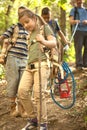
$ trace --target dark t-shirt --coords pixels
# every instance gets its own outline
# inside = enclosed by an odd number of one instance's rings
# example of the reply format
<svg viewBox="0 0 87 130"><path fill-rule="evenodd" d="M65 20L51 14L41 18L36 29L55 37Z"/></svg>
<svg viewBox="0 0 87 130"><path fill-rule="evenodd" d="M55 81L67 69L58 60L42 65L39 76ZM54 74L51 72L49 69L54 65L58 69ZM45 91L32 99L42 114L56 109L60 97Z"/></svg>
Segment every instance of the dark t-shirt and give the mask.
<svg viewBox="0 0 87 130"><path fill-rule="evenodd" d="M55 20L50 20L48 24L49 24L53 31L55 35L56 36L58 32L60 29L60 28L57 21Z"/></svg>

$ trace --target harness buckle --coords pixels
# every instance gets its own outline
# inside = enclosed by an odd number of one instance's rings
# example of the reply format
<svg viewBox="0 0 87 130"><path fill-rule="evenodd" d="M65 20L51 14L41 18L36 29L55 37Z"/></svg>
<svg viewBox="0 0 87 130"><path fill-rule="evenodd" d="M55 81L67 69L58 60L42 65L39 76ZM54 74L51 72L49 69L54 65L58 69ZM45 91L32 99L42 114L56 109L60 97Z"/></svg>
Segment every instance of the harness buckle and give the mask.
<svg viewBox="0 0 87 130"><path fill-rule="evenodd" d="M28 65L29 69L35 69L35 65L34 64L30 64Z"/></svg>

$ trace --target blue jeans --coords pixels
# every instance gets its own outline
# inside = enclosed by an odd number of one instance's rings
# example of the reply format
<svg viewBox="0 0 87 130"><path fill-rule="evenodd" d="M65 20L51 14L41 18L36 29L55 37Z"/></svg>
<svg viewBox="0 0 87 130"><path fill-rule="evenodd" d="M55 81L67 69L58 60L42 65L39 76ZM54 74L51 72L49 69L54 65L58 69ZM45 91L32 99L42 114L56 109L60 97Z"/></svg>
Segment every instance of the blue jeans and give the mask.
<svg viewBox="0 0 87 130"><path fill-rule="evenodd" d="M26 66L27 61L28 60L19 58L12 56L8 55L7 57L6 68L6 73L7 87L7 96L11 98L12 97L16 97L17 95L18 86L20 81L20 79L24 70L24 69Z"/></svg>

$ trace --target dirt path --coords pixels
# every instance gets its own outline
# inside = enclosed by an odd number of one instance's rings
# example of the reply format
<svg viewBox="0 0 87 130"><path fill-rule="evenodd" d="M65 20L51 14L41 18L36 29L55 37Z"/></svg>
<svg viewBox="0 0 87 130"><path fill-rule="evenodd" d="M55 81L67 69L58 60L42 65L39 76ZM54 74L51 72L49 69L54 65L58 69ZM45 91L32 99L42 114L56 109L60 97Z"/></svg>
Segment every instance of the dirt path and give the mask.
<svg viewBox="0 0 87 130"><path fill-rule="evenodd" d="M74 73L75 79L77 83L76 101L75 104L71 109L65 110L57 106L52 100L52 99L49 94L47 98L48 118L48 130L87 130L87 125L85 121L84 120L84 114L87 114L87 112L85 112L85 107L87 102L87 98L82 93L87 91L87 75L86 71L84 72L76 72ZM26 120L28 119L19 117L16 118L13 118L9 116L8 103L7 99L5 95L6 91L6 87L4 86L0 86L0 130L21 130L25 125L27 121ZM83 87L80 87L81 86Z"/></svg>

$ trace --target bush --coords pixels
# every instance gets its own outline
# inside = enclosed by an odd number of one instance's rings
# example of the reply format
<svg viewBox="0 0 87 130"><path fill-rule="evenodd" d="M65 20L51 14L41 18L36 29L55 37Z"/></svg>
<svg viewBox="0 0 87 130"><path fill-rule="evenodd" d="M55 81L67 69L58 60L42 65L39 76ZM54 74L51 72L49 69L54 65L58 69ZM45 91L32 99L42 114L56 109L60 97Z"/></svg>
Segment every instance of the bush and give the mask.
<svg viewBox="0 0 87 130"><path fill-rule="evenodd" d="M5 79L5 69L3 65L1 63L0 65L0 77L1 81L3 79Z"/></svg>

